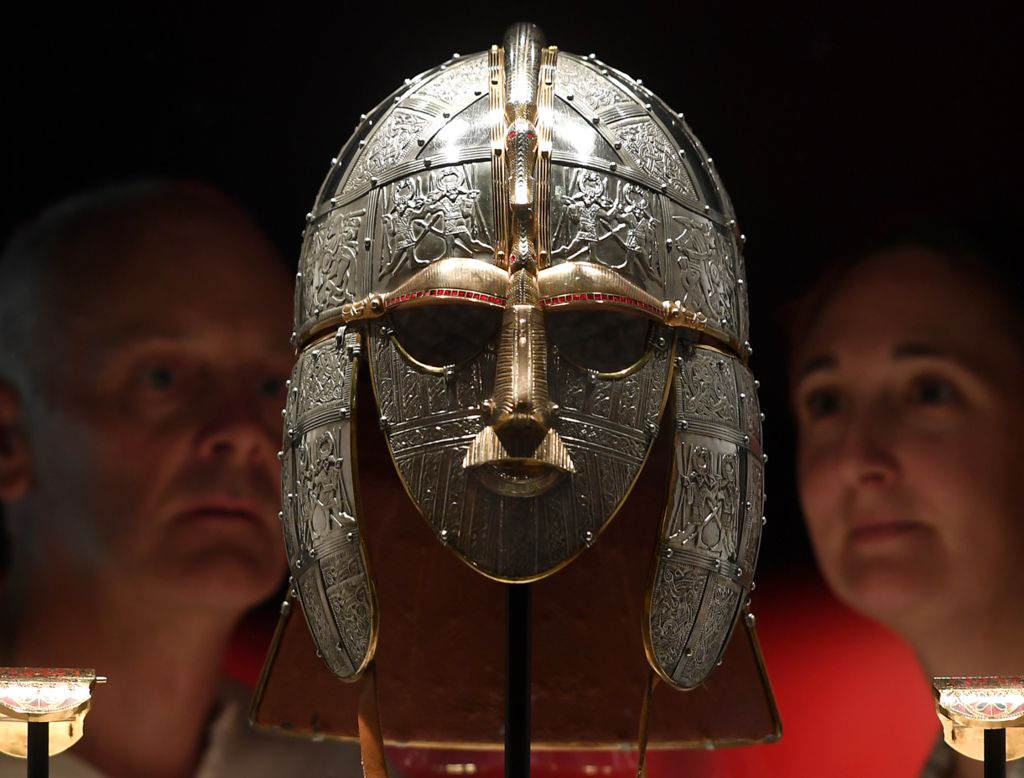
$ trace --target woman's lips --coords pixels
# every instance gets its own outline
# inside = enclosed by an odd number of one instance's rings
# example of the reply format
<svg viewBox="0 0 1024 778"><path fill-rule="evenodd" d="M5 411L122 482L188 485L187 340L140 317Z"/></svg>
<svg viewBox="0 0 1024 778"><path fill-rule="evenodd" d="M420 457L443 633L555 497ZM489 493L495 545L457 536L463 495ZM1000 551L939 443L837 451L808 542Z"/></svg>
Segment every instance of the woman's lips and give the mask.
<svg viewBox="0 0 1024 778"><path fill-rule="evenodd" d="M856 543L866 543L900 539L916 534L930 531L928 526L920 522L909 520L872 520L856 521L848 534L849 541Z"/></svg>

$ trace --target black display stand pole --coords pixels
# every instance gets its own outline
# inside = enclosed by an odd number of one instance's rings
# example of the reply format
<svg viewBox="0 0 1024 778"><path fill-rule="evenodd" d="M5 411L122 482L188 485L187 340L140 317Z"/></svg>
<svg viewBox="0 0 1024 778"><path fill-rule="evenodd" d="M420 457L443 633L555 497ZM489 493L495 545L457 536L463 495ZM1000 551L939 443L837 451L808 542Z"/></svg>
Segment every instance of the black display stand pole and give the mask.
<svg viewBox="0 0 1024 778"><path fill-rule="evenodd" d="M531 587L528 583L507 585L506 616L506 693L505 716L505 778L528 778L530 773L531 697Z"/></svg>
<svg viewBox="0 0 1024 778"><path fill-rule="evenodd" d="M30 722L26 723L28 729L27 742L27 778L48 778L49 724L45 722Z"/></svg>
<svg viewBox="0 0 1024 778"><path fill-rule="evenodd" d="M984 778L1006 778L1006 729L984 729Z"/></svg>

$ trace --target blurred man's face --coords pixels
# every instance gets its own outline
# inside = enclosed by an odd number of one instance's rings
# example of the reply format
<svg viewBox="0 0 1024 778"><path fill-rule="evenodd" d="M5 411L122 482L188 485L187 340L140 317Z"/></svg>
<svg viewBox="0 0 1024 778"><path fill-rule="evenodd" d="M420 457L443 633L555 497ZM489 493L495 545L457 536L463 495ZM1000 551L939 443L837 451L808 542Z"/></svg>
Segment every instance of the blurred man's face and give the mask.
<svg viewBox="0 0 1024 778"><path fill-rule="evenodd" d="M799 490L810 533L822 572L838 595L856 608L904 633L941 626L966 628L977 617L994 624L1007 615L1005 597L1024 586L1024 571L1019 562L1024 543L1019 495L1024 476L1020 448L1024 433L1024 406L1020 394L1024 371L1015 319L992 291L939 257L923 250L901 249L870 257L849 274L827 303L798 356L794 402L799 426Z"/></svg>
<svg viewBox="0 0 1024 778"><path fill-rule="evenodd" d="M46 352L44 390L50 400L28 429L35 483L25 498L39 545L51 569L101 581L134 595L181 598L199 605L246 606L266 597L280 582L286 566L278 521L278 460L285 378L290 366L290 280L264 239L242 223L197 214L157 218L142 234L112 241L106 257L98 247L66 264L65 277L42 302L39 350Z"/></svg>

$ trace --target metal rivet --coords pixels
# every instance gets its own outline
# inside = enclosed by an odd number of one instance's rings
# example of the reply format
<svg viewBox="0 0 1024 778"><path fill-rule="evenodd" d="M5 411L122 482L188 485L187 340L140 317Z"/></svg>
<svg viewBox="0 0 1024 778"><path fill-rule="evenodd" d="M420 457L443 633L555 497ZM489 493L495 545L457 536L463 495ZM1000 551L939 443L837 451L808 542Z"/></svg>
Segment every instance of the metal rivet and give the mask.
<svg viewBox="0 0 1024 778"><path fill-rule="evenodd" d="M283 511L279 511L278 514L278 519L282 521L284 520L284 515Z"/></svg>
<svg viewBox="0 0 1024 778"><path fill-rule="evenodd" d="M749 627L754 627L756 621L754 613L749 613L746 617L746 622Z"/></svg>
<svg viewBox="0 0 1024 778"><path fill-rule="evenodd" d="M766 516L762 516L761 519L761 521L762 527L766 526L767 521Z"/></svg>

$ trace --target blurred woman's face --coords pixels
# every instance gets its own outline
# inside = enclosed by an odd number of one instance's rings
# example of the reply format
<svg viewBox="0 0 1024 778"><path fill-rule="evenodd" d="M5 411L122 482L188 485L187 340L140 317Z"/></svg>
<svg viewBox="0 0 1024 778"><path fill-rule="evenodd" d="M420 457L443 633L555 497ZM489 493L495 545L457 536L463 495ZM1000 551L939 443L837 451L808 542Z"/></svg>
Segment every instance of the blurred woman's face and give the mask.
<svg viewBox="0 0 1024 778"><path fill-rule="evenodd" d="M1020 496L1024 488L1024 363L1011 310L995 293L946 260L925 249L900 248L868 257L840 282L797 353L793 399L799 426L798 478L801 501L820 568L833 590L852 607L908 635L1010 619L1011 603L1024 588L1024 524Z"/></svg>

